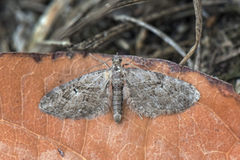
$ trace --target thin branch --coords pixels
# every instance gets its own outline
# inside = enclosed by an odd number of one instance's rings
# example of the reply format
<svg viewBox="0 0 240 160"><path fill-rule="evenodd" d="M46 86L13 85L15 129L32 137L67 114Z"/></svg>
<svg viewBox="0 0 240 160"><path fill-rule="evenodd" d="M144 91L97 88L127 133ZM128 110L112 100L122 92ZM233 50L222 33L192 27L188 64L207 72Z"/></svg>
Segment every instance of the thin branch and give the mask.
<svg viewBox="0 0 240 160"><path fill-rule="evenodd" d="M95 49L105 42L119 35L123 32L132 28L135 26L133 23L129 22L125 22L121 24L113 27L98 34L93 37L86 40L80 43L76 44L71 48L74 50L87 50L85 49L91 50ZM150 15L144 17L139 20L148 21L152 21L160 18L166 15L172 14L192 7L192 4L188 4L184 5L175 7L169 8L160 12L161 13L154 13Z"/></svg>
<svg viewBox="0 0 240 160"><path fill-rule="evenodd" d="M113 27L98 34L84 41L74 45L72 48L74 50L93 50L95 49L107 41L108 41L119 35L123 32L128 30L134 27L134 24L133 24L129 22L125 22L121 24ZM152 21L158 19L160 19L166 15L170 15L187 9L192 7L192 3L189 3L184 5L172 7L157 13L154 13L150 15L145 16L139 19L147 22ZM222 0L220 1L211 1L203 2L202 5L205 6L219 5L220 4L228 3L228 0Z"/></svg>
<svg viewBox="0 0 240 160"><path fill-rule="evenodd" d="M124 21L131 21L132 23L136 23L136 24L145 28L149 30L160 37L161 38L167 43L173 47L177 52L178 50L178 52L183 58L184 56L185 58L186 54L182 48L173 40L163 32L156 28L140 20L138 20L134 18L124 15L119 15L121 16L114 16L114 19ZM192 61L189 60L188 63L191 68L193 65Z"/></svg>
<svg viewBox="0 0 240 160"><path fill-rule="evenodd" d="M200 42L197 48L197 54L195 60L194 70L199 70L200 68L200 63L201 55L200 57L201 53L200 54L201 50L201 47Z"/></svg>
<svg viewBox="0 0 240 160"><path fill-rule="evenodd" d="M104 16L111 11L112 8L114 8L117 2L117 0L109 0L108 3L103 6L98 10L94 12L92 12L85 17L81 19L78 21L74 20L77 22L70 26L67 26L67 28L64 28L64 27L57 30L52 37L54 39L59 39L57 40L63 39L67 37L68 37L74 33L78 31L89 24L90 23Z"/></svg>
<svg viewBox="0 0 240 160"><path fill-rule="evenodd" d="M240 55L240 46L238 49L232 50L229 54L220 56L216 58L215 63L216 64L218 64L226 61Z"/></svg>
<svg viewBox="0 0 240 160"><path fill-rule="evenodd" d="M38 43L43 45L58 46L65 47L69 47L73 44L68 40L63 40L59 41L55 40L45 40Z"/></svg>
<svg viewBox="0 0 240 160"><path fill-rule="evenodd" d="M147 0L129 0L127 1L122 1L116 4L116 5L112 11L118 9L126 7L133 5L134 5L147 2Z"/></svg>
<svg viewBox="0 0 240 160"><path fill-rule="evenodd" d="M30 43L27 50L30 52L37 52L39 51L39 47L42 47L40 46L36 46L38 42L39 42L43 41L51 30L51 27L55 21L56 17L61 13L63 7L65 7L71 1L69 0L63 0L65 1L59 0L54 0L51 5L49 5L45 12L39 19L38 23L36 23L31 39Z"/></svg>
<svg viewBox="0 0 240 160"><path fill-rule="evenodd" d="M195 15L196 19L195 27L196 33L196 40L194 46L190 49L188 53L179 64L183 66L190 57L192 56L196 49L200 41L202 30L202 19L201 4L200 0L193 0L194 6Z"/></svg>

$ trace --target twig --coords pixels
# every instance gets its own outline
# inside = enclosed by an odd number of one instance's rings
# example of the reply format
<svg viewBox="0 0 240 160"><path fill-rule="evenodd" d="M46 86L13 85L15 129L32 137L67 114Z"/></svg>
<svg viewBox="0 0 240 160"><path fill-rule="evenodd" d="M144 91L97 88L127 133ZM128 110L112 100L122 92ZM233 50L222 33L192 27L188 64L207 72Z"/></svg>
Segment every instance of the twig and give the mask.
<svg viewBox="0 0 240 160"><path fill-rule="evenodd" d="M216 56L218 53L220 49L221 48L216 48L215 50L211 55L210 61L207 62L209 65L207 73L211 74L213 72L214 68L215 60Z"/></svg>
<svg viewBox="0 0 240 160"><path fill-rule="evenodd" d="M194 6L195 15L196 19L195 27L196 33L196 40L194 46L190 49L188 53L179 64L183 66L186 62L193 54L196 49L198 44L199 44L201 36L202 28L202 19L201 4L200 0L193 0Z"/></svg>
<svg viewBox="0 0 240 160"><path fill-rule="evenodd" d="M228 60L235 57L240 55L240 46L238 49L234 50L232 50L229 54L220 56L216 58L215 63L216 64L218 64Z"/></svg>
<svg viewBox="0 0 240 160"><path fill-rule="evenodd" d="M69 47L73 44L68 40L57 41L53 40L47 40L39 42L39 44L47 45L51 45L52 47L52 45L65 47Z"/></svg>
<svg viewBox="0 0 240 160"><path fill-rule="evenodd" d="M119 35L123 32L128 30L134 27L134 24L133 24L129 22L125 22L117 26L115 26L96 35L84 41L74 45L72 48L74 50L93 50L95 49L107 41ZM172 7L157 13L154 13L150 15L148 15L140 19L146 22L152 21L158 19L159 19L164 16L167 15L173 14L192 7L192 3L191 3L183 5ZM222 0L220 1L211 1L203 2L202 5L205 6L219 5L220 4L228 3L228 0Z"/></svg>
<svg viewBox="0 0 240 160"><path fill-rule="evenodd" d="M55 32L52 38L55 39L59 40L68 37L77 31L78 31L82 28L86 26L91 22L95 21L95 20L100 18L107 14L112 8L114 8L117 2L117 0L109 0L108 3L103 6L98 10L94 12L92 12L88 15L80 20L81 21L75 21L77 22L67 28L62 28Z"/></svg>
<svg viewBox="0 0 240 160"><path fill-rule="evenodd" d="M38 23L35 25L31 40L27 50L30 52L37 52L40 50L39 47L36 46L38 42L39 42L43 41L51 30L51 27L55 21L55 20L58 15L62 10L62 8L70 2L70 0L54 0L51 5L47 8L44 14L39 19Z"/></svg>
<svg viewBox="0 0 240 160"><path fill-rule="evenodd" d="M186 54L183 49L168 36L164 33L158 29L140 20L138 20L134 18L124 15L119 15L121 16L114 16L114 19L124 21L130 21L149 30L160 37L161 38L167 43L173 47L177 51L178 51L179 54L184 57L186 56ZM193 65L193 64L189 59L188 63L191 68Z"/></svg>
<svg viewBox="0 0 240 160"><path fill-rule="evenodd" d="M138 4L143 3L148 1L146 0L130 0L126 1L122 1L117 4L116 5L114 9L113 10L119 9L124 7L128 7L129 6Z"/></svg>
<svg viewBox="0 0 240 160"><path fill-rule="evenodd" d="M98 34L93 37L86 40L80 43L76 44L71 48L74 50L84 50L89 49L87 50L92 50L98 47L103 43L115 37L123 32L132 28L135 26L133 23L129 22L125 22L117 26L115 26ZM154 13L145 17L144 17L140 20L147 21L151 21L156 19L160 19L162 17L166 15L175 13L186 9L192 7L192 4L186 4L186 5L174 7L170 8L160 12L161 13Z"/></svg>
<svg viewBox="0 0 240 160"><path fill-rule="evenodd" d="M18 2L20 3L19 4L22 9L27 9L38 12L44 12L44 11L46 7L46 5L44 5L44 4L37 1L22 0Z"/></svg>
<svg viewBox="0 0 240 160"><path fill-rule="evenodd" d="M200 45L201 46L200 42L197 48L197 54L195 60L194 70L199 70L200 68L200 63L201 55L200 57L201 53L200 55L201 50L200 47L201 49Z"/></svg>
<svg viewBox="0 0 240 160"><path fill-rule="evenodd" d="M143 28L142 28L138 34L138 36L136 38L135 47L135 51L136 51L135 55L138 55L140 51L140 49L141 51L144 45L144 42L147 37L147 33L148 33L147 29Z"/></svg>

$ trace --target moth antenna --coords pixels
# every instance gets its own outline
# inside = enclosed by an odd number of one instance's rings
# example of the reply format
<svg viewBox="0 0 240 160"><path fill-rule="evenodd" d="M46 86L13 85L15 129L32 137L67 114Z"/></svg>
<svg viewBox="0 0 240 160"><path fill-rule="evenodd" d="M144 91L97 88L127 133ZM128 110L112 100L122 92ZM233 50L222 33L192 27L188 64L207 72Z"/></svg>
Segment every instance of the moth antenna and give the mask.
<svg viewBox="0 0 240 160"><path fill-rule="evenodd" d="M123 65L124 68L124 65L130 65L136 68L140 69L142 69L130 63L133 61L133 58L136 56L132 56L132 59L130 62L128 62L123 59L122 60L126 63L128 63Z"/></svg>
<svg viewBox="0 0 240 160"><path fill-rule="evenodd" d="M112 59L110 59L106 61L105 62L97 58L90 53L89 54L90 56L96 60L100 61L103 65L104 64L109 68L111 68L106 62L110 61Z"/></svg>
<svg viewBox="0 0 240 160"><path fill-rule="evenodd" d="M87 71L99 66L103 65L104 63L103 63L96 65L93 67L87 69L79 73L80 74ZM105 63L107 62L111 60L110 58L109 60L105 61ZM109 67L109 66L108 65L108 67Z"/></svg>

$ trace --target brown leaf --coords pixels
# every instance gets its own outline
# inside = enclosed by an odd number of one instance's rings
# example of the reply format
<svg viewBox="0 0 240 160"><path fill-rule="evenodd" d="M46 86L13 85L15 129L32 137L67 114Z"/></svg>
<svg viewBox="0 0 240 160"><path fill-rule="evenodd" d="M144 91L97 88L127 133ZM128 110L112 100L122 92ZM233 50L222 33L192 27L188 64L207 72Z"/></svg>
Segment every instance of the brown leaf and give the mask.
<svg viewBox="0 0 240 160"><path fill-rule="evenodd" d="M22 53L4 53L0 54L0 107L1 118L0 127L0 159L60 159L64 157L64 159L218 159L240 159L240 96L235 93L231 85L207 75L189 69L185 67L182 72L180 67L175 63L163 60L151 59L146 59L135 57L132 64L144 69L160 72L173 77L177 77L194 85L201 92L201 98L194 106L182 113L171 115L163 115L153 119L145 118L141 119L138 115L132 112L128 107L124 106L124 115L120 124L116 124L111 113L92 120L81 119L81 120L61 119L42 113L38 108L39 101L50 90L59 85L92 71L106 68L105 64L87 71L85 70L101 63L90 56L83 57L83 54L75 54L71 60L66 56L67 52L58 52L60 53L42 55L38 54ZM95 54L99 60L105 61L111 58L111 56ZM124 60L131 61L131 57L127 56L123 56Z"/></svg>

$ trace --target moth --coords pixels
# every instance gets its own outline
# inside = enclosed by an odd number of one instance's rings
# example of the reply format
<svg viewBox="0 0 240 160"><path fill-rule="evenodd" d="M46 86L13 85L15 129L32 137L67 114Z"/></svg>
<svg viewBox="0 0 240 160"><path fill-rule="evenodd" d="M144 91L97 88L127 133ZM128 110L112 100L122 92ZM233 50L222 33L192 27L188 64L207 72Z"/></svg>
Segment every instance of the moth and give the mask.
<svg viewBox="0 0 240 160"><path fill-rule="evenodd" d="M112 105L113 117L116 123L119 123L123 114L123 102L125 101L132 111L136 113L140 116L144 116L154 118L162 114L172 114L180 112L194 105L194 103L198 101L200 97L199 91L192 85L186 82L160 73L137 68L124 68L122 65L122 59L119 55L115 55L112 60L112 66L108 69L100 70L86 74L78 78L72 80L53 89L42 98L39 104L39 109L43 112L61 118L68 118L77 119L84 118L91 119L105 114L109 112L109 109Z"/></svg>

